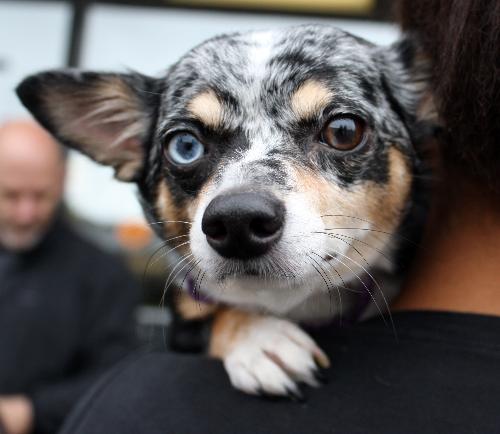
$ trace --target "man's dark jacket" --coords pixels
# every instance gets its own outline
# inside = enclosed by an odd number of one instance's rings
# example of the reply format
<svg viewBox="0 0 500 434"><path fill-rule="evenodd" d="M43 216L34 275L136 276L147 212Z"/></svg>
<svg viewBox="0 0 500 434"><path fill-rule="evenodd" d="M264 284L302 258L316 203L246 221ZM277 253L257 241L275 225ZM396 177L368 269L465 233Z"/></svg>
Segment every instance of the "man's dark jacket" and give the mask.
<svg viewBox="0 0 500 434"><path fill-rule="evenodd" d="M138 288L134 280L118 259L101 251L77 235L59 218L41 243L32 251L21 254L8 252L0 246L0 395L25 394L32 398L35 414L35 434L54 434L76 401L96 379L101 373L129 353L134 345L132 313L138 298Z"/></svg>

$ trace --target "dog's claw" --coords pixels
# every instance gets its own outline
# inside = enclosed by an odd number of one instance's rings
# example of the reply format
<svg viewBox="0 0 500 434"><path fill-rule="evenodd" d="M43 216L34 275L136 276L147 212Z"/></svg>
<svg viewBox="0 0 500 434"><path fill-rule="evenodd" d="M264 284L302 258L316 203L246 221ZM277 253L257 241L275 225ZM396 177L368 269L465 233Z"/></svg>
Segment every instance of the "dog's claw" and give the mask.
<svg viewBox="0 0 500 434"><path fill-rule="evenodd" d="M320 350L315 353L314 357L314 361L316 366L318 370L322 370L330 367L330 362L328 356Z"/></svg>
<svg viewBox="0 0 500 434"><path fill-rule="evenodd" d="M324 385L328 384L329 380L323 370L315 370L313 373L313 375L316 381L322 385Z"/></svg>
<svg viewBox="0 0 500 434"><path fill-rule="evenodd" d="M299 402L300 403L305 402L306 399L305 396L299 388L298 387L295 389L287 389L287 394L290 399L295 402Z"/></svg>

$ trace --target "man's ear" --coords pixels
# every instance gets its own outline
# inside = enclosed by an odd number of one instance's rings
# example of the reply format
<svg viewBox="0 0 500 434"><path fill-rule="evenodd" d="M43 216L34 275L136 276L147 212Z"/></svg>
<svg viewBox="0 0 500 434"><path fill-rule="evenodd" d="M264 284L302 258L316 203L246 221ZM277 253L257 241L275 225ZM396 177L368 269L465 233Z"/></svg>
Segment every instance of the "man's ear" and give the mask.
<svg viewBox="0 0 500 434"><path fill-rule="evenodd" d="M159 94L157 90L157 80L138 74L119 74L84 72L63 70L44 72L30 76L20 83L16 90L22 102L42 125L64 144L80 151L100 163L111 166L115 169L115 177L124 181L133 181L138 179L145 159L145 142L150 135L159 102Z"/></svg>
<svg viewBox="0 0 500 434"><path fill-rule="evenodd" d="M389 98L393 100L393 104L398 106L410 128L420 128L425 125L432 129L440 128L442 123L439 117L434 96L432 90L432 83L433 75L432 66L416 35L410 33L404 35L397 41L388 47L382 48L382 56L385 69L383 76L383 83Z"/></svg>

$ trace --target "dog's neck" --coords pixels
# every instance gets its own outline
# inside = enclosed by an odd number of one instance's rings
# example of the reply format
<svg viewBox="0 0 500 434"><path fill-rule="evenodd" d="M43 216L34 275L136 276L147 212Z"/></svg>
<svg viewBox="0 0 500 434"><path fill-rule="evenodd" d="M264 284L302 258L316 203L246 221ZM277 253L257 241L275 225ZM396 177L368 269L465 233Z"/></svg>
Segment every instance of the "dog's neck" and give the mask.
<svg viewBox="0 0 500 434"><path fill-rule="evenodd" d="M393 305L393 310L437 310L496 315L500 315L500 211L493 206L495 198L486 198L479 195L480 187L464 189L459 198L455 195L451 201L443 201L446 206L441 205L429 223L429 228L414 268L400 296Z"/></svg>

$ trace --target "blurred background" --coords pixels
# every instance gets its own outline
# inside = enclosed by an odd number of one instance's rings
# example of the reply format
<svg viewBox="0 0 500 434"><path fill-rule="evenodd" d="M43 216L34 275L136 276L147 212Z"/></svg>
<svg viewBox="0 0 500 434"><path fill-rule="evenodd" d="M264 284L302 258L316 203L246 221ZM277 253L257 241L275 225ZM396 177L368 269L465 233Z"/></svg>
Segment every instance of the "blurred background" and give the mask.
<svg viewBox="0 0 500 434"><path fill-rule="evenodd" d="M398 37L398 29L392 22L392 2L385 0L232 0L83 1L46 1L0 0L0 122L17 117L29 116L17 100L13 90L23 76L48 68L73 67L101 70L124 70L128 68L150 75L159 75L189 49L213 35L228 32L272 28L302 23L321 22L330 23L379 44L389 44ZM77 229L106 249L123 254L132 270L143 282L143 302L137 317L143 334L168 324L168 313L159 306L168 267L162 258L151 258L159 244L143 218L134 187L114 180L110 169L99 166L79 154L70 153L65 202Z"/></svg>

